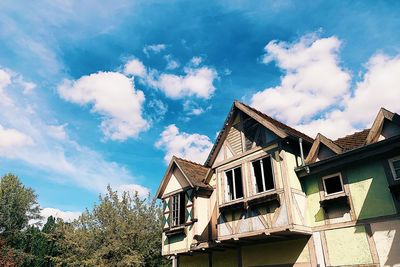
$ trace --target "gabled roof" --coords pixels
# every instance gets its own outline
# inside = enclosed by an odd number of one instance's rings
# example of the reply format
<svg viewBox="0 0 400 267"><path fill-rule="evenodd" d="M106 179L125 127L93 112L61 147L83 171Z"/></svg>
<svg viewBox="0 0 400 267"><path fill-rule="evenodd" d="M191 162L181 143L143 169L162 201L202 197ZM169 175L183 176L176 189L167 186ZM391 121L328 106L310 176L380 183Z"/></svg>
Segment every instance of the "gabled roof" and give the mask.
<svg viewBox="0 0 400 267"><path fill-rule="evenodd" d="M385 119L394 123L400 126L400 122L399 115L395 113L391 112L384 108L381 108L376 118L375 119L373 124L367 137L366 138L366 144L369 144L373 142L376 142L382 130L383 124Z"/></svg>
<svg viewBox="0 0 400 267"><path fill-rule="evenodd" d="M307 163L313 162L315 161L319 151L320 145L323 144L336 154L340 154L343 152L343 148L333 141L329 139L323 135L319 133L316 138L305 161Z"/></svg>
<svg viewBox="0 0 400 267"><path fill-rule="evenodd" d="M192 188L197 188L212 189L212 187L205 183L207 177L210 171L210 168L204 166L194 162L173 156L169 164L166 172L156 193L157 198L160 198L168 182L169 175L175 165L180 170L187 181Z"/></svg>
<svg viewBox="0 0 400 267"><path fill-rule="evenodd" d="M285 138L289 136L292 136L296 138L302 138L305 142L313 143L314 139L292 128L253 108L238 101L234 101L222 128L218 135L216 140L204 165L207 166L211 166L215 159L217 153L222 144L225 139L227 134L227 130L232 122L234 113L239 110L243 112L271 131L281 138Z"/></svg>
<svg viewBox="0 0 400 267"><path fill-rule="evenodd" d="M343 152L355 149L365 145L367 137L370 131L370 129L364 129L364 130L357 132L354 133L338 139L333 142L337 144L343 148Z"/></svg>
<svg viewBox="0 0 400 267"><path fill-rule="evenodd" d="M308 155L305 161L308 164L314 162L318 153L320 144L322 143L332 150L336 154L340 154L366 146L373 143L377 142L382 131L385 119L386 120L390 121L400 126L400 116L383 108L381 108L377 115L371 128L362 130L338 139L333 141L327 138L321 134L318 134Z"/></svg>

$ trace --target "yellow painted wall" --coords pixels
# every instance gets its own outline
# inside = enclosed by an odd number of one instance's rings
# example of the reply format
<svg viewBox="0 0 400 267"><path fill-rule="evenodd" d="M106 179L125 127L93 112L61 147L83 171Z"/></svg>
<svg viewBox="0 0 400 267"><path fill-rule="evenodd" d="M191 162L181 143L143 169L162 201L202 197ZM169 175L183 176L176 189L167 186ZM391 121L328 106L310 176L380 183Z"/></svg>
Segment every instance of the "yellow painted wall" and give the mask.
<svg viewBox="0 0 400 267"><path fill-rule="evenodd" d="M323 210L320 206L319 200L320 201L319 189L317 179L315 176L309 176L311 177L306 177L303 181L304 186L306 195L307 195L307 208L306 212L307 216L306 217L307 225L312 227L317 226L324 225L324 214Z"/></svg>
<svg viewBox="0 0 400 267"><path fill-rule="evenodd" d="M212 266L215 267L222 267L233 266L237 266L237 251L235 250L226 250L222 252L213 252L212 259Z"/></svg>
<svg viewBox="0 0 400 267"><path fill-rule="evenodd" d="M310 257L307 243L307 239L300 239L296 240L269 243L260 245L250 246L246 246L242 247L242 254L243 266L258 266L271 265L282 264L305 263L310 263Z"/></svg>
<svg viewBox="0 0 400 267"><path fill-rule="evenodd" d="M372 260L371 256L368 242L364 226L357 226L345 228L325 231L326 238L330 264L333 266L353 265L358 264L372 264Z"/></svg>
<svg viewBox="0 0 400 267"><path fill-rule="evenodd" d="M179 258L179 267L208 267L208 257L210 257L206 254L196 254L192 256L186 256L180 255Z"/></svg>
<svg viewBox="0 0 400 267"><path fill-rule="evenodd" d="M296 188L294 189L302 190L299 178L297 176L294 170L297 165L296 161L296 157L294 154L287 152L285 152L285 156L287 168L287 172L289 177L289 180L291 188Z"/></svg>

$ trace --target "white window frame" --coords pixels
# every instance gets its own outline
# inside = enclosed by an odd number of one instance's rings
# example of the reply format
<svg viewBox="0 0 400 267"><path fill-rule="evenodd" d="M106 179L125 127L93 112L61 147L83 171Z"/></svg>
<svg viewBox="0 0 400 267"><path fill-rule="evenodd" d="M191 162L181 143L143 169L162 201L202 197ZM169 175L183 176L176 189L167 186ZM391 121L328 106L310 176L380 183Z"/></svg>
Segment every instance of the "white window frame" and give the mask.
<svg viewBox="0 0 400 267"><path fill-rule="evenodd" d="M338 194L341 194L345 192L343 181L343 179L341 173L339 173L341 172L329 175L322 177L322 181L324 189L324 192L325 196L330 196ZM342 188L342 190L338 192L328 194L326 189L325 180L330 179L328 178L337 177L335 176L339 176Z"/></svg>
<svg viewBox="0 0 400 267"><path fill-rule="evenodd" d="M274 171L273 164L271 156L270 157L269 155L264 157L256 159L251 161L250 164L251 171L253 184L254 194L260 194L273 191L276 190L275 176ZM264 171L262 163L262 160L268 158L269 158L270 163L271 165L272 175L274 187L273 189L265 190L265 180ZM254 170L253 163L253 162L257 162L255 161L261 161L260 164L262 176L262 185L264 190L260 192L257 192L256 184L257 184Z"/></svg>
<svg viewBox="0 0 400 267"><path fill-rule="evenodd" d="M389 163L393 177L393 178L395 181L399 181L400 179L400 177L397 177L396 174L395 169L393 163L395 161L400 161L400 156L395 157L388 160L389 162Z"/></svg>
<svg viewBox="0 0 400 267"><path fill-rule="evenodd" d="M244 198L245 190L244 191L243 176L242 165L240 165L223 171L224 178L225 184L225 202L229 202L238 200ZM238 168L240 168L241 175L242 177L241 181L242 185L243 197L239 198L236 198L236 191L235 178L235 174L234 170ZM228 179L226 173L230 171L232 171L233 192L234 199L229 199L229 190Z"/></svg>
<svg viewBox="0 0 400 267"><path fill-rule="evenodd" d="M171 196L171 227L176 227L180 226L180 199L181 193L178 193ZM177 204L176 202L177 207L176 210L174 210L174 201L175 197L177 200ZM177 216L175 219L174 215L178 215ZM173 211L177 211L175 212Z"/></svg>

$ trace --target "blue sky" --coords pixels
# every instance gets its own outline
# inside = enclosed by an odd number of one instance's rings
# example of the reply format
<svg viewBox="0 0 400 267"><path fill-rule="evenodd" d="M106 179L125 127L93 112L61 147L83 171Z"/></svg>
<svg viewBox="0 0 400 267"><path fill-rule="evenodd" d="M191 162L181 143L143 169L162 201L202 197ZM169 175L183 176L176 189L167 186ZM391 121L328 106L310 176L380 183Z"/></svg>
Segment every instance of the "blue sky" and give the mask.
<svg viewBox="0 0 400 267"><path fill-rule="evenodd" d="M58 210L78 212L92 205L108 183L118 190L139 190L142 194L155 192L172 154L198 161L204 160L217 133L221 127L233 100L241 100L313 136L319 131L334 138L368 127L381 106L399 113L400 87L400 17L400 3L396 1L286 1L101 1L36 1L32 2L4 1L0 2L0 109L0 173L13 172L38 193L41 206L50 213Z"/></svg>

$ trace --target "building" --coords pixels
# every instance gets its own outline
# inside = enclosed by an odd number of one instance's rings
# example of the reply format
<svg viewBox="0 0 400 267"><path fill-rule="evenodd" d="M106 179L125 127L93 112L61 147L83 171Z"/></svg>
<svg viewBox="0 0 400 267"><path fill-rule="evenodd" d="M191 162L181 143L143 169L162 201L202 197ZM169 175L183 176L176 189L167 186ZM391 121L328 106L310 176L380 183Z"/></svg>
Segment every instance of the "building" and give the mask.
<svg viewBox="0 0 400 267"><path fill-rule="evenodd" d="M371 128L333 141L320 134L314 139L242 103L235 101L204 166L173 156L156 195L162 200L164 213L162 243L162 254L172 259L174 266L389 266L400 266L400 116L381 108Z"/></svg>

